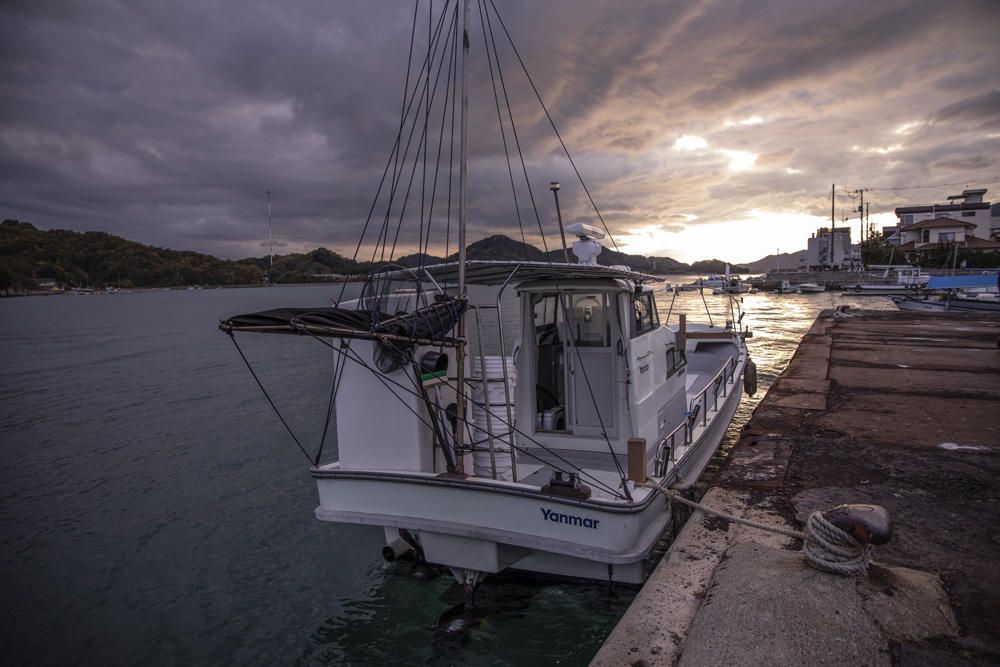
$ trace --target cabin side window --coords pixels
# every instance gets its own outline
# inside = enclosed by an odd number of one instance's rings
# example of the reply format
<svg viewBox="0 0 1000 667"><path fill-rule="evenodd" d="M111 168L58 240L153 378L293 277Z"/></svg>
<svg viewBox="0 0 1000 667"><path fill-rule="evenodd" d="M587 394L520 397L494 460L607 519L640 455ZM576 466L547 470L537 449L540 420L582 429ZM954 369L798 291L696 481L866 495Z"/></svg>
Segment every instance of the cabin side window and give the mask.
<svg viewBox="0 0 1000 667"><path fill-rule="evenodd" d="M632 302L633 306L632 333L631 337L635 337L648 332L656 328L659 324L652 292L647 292L634 296Z"/></svg>
<svg viewBox="0 0 1000 667"><path fill-rule="evenodd" d="M685 359L674 346L671 346L666 349L666 377L671 377L681 370L685 364Z"/></svg>

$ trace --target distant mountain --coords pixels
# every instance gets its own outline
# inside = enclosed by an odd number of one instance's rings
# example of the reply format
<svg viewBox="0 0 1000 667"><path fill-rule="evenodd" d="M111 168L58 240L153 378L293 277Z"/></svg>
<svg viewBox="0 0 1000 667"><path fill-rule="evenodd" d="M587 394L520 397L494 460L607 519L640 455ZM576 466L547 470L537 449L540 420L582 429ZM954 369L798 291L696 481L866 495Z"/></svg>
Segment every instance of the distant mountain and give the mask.
<svg viewBox="0 0 1000 667"><path fill-rule="evenodd" d="M806 255L806 250L789 253L773 254L747 264L746 265L750 273L763 273L774 270L777 268L788 270L799 268Z"/></svg>
<svg viewBox="0 0 1000 667"><path fill-rule="evenodd" d="M165 249L141 244L101 232L80 233L67 230L39 230L29 223L5 219L0 226L0 292L35 290L41 282L52 281L63 287L87 286L162 287L193 285L223 285L260 284L266 274L274 283L321 282L338 280L345 276L365 275L384 263L357 262L323 247L309 252L275 256L272 267L268 257L225 260L201 253ZM667 257L650 257L620 253L606 246L597 259L601 265L626 265L637 271L658 274L697 273L718 273L724 271L725 262L715 259L686 264ZM469 244L467 255L471 260L495 260L564 261L563 248L550 246L549 253L503 235L494 235ZM446 260L429 254L414 254L395 259L393 263L409 267L438 263ZM762 271L773 268L774 260L768 257L745 266L732 266L733 272ZM803 252L782 255L782 266L795 267ZM455 262L458 253L452 253L447 260Z"/></svg>
<svg viewBox="0 0 1000 667"><path fill-rule="evenodd" d="M503 235L493 235L470 244L467 249L467 258L472 260L507 261L543 261L564 262L564 255L561 246L546 253L536 247ZM637 271L653 273L683 273L692 271L690 266L668 257L649 257L620 253L606 246L598 257L598 263L605 266L616 265L626 265ZM409 267L418 266L422 261L424 265L447 261L457 261L457 251L446 258L420 254L409 255L397 259L396 263ZM571 261L575 258L570 250Z"/></svg>
<svg viewBox="0 0 1000 667"><path fill-rule="evenodd" d="M467 257L471 260L487 260L502 261L506 260L545 261L546 257L543 251L531 245L510 238L504 235L494 235L470 244L467 249ZM457 252L449 257L450 262L457 259Z"/></svg>
<svg viewBox="0 0 1000 667"><path fill-rule="evenodd" d="M727 263L726 261L716 259L702 260L694 262L690 266L690 272L702 274L722 274L726 271ZM752 271L745 265L738 265L730 264L729 268L732 273L748 273Z"/></svg>

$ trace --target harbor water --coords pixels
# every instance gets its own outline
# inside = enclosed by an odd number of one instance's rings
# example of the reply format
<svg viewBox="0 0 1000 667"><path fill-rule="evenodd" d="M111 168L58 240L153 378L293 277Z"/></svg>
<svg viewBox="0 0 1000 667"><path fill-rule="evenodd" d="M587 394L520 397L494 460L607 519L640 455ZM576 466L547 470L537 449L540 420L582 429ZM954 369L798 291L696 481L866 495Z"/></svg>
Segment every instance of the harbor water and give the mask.
<svg viewBox="0 0 1000 667"><path fill-rule="evenodd" d="M219 318L277 306L324 306L338 291L329 285L253 289L158 291L96 296L51 296L0 300L0 532L0 603L7 619L0 630L0 662L7 665L122 664L587 664L629 604L636 588L513 574L488 578L479 590L477 613L468 619L454 613L463 596L450 577L382 561L380 529L318 522L313 515L317 497L306 459L272 411L229 338L217 330ZM328 349L307 338L241 336L241 346L303 447L313 453L322 436L332 365ZM741 298L761 385L756 398L745 399L727 436L729 444L821 310L846 304L881 309L893 307L885 298L849 298L829 293L809 295L747 295ZM692 322L705 320L701 293L658 294L661 320L685 311ZM716 324L727 319L729 298L704 295Z"/></svg>

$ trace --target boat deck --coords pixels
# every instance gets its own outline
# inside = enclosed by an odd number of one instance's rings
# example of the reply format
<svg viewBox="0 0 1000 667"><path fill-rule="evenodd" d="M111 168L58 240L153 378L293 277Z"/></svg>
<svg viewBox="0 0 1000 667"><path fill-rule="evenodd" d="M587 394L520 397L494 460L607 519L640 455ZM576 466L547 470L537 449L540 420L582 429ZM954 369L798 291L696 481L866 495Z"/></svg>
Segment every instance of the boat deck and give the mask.
<svg viewBox="0 0 1000 667"><path fill-rule="evenodd" d="M571 468L581 470L581 482L591 487L592 497L610 500L616 499L606 488L621 490L621 480L618 465L624 470L627 466L627 457L622 454L615 456L609 451L588 451L520 446L516 462L519 483L540 488L549 482L555 470ZM730 342L724 340L698 341L697 351L688 355L686 386L689 402L706 388L730 359L735 349ZM595 480L603 484L604 488L594 484ZM640 496L645 496L647 490L642 490Z"/></svg>

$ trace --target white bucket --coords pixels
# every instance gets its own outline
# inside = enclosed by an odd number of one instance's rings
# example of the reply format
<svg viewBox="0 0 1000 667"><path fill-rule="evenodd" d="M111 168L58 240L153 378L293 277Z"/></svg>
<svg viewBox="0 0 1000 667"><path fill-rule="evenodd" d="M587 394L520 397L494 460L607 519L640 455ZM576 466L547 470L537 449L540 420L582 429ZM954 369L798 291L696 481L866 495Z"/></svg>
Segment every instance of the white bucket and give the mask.
<svg viewBox="0 0 1000 667"><path fill-rule="evenodd" d="M516 375L512 359L498 356L487 356L482 359L475 357L470 359L473 387L472 397L473 437L476 444L473 453L473 466L474 476L492 478L493 468L491 464L489 434L492 429L493 441L493 458L495 462L497 479L512 480L512 460L510 443L513 437L508 410L508 398L503 379L506 366L510 393L510 413L512 417ZM486 379L481 378L483 363L486 368Z"/></svg>
<svg viewBox="0 0 1000 667"><path fill-rule="evenodd" d="M476 477L492 478L492 468L489 451L488 450L475 450L473 453L473 472ZM513 479L512 470L512 460L509 452L504 452L494 451L494 458L496 465L496 479L509 481Z"/></svg>
<svg viewBox="0 0 1000 667"><path fill-rule="evenodd" d="M503 370L506 365L508 377L513 383L516 379L516 371L512 357L506 357L486 355L485 357L470 357L469 361L470 375L470 379L482 379L483 365L485 365L486 375L487 379L503 379Z"/></svg>

